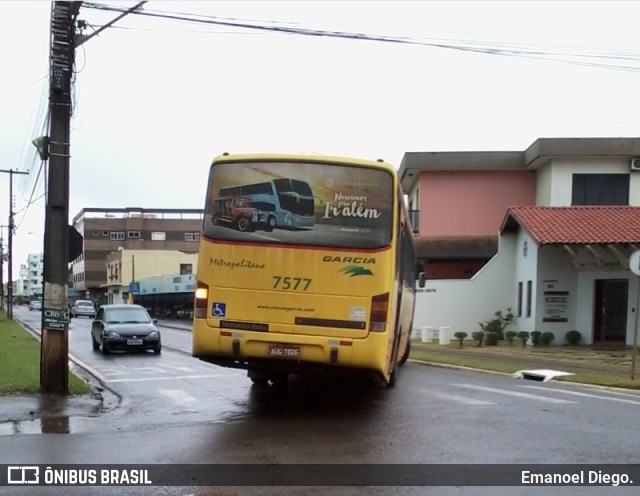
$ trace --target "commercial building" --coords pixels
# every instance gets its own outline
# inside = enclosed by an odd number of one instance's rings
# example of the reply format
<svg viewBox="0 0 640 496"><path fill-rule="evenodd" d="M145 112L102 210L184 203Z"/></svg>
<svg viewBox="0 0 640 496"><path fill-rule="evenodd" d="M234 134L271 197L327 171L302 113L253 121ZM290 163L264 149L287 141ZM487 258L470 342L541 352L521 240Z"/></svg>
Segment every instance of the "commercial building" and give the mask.
<svg viewBox="0 0 640 496"><path fill-rule="evenodd" d="M415 224L417 254L425 266L429 281L417 298L414 327L430 327L446 340L455 331L473 332L480 329L479 322L489 320L495 312L511 308L515 316L512 330L551 332L555 335L553 344L563 344L566 331L578 330L587 344L628 345L632 343L638 279L629 269L629 257L640 245L640 138L556 138L537 140L524 151L486 152L425 152L405 154L399 171Z"/></svg>
<svg viewBox="0 0 640 496"><path fill-rule="evenodd" d="M110 253L120 250L170 250L185 253L197 253L203 217L203 209L85 208L80 211L73 219L73 226L83 237L83 252L72 264L73 287L77 298L88 298L102 304L107 301L108 276L107 271L107 258Z"/></svg>

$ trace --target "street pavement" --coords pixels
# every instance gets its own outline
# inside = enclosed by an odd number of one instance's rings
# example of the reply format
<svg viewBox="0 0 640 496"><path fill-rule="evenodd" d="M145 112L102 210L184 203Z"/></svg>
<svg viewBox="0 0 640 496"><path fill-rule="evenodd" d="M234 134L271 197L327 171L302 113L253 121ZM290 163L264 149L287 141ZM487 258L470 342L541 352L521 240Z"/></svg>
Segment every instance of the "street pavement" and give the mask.
<svg viewBox="0 0 640 496"><path fill-rule="evenodd" d="M0 397L0 424L39 419L48 419L54 422L56 418L65 419L74 416L95 417L118 406L121 399L85 370L70 355L70 368L89 382L93 390L92 395L62 397L54 395L39 394L23 396L9 395ZM549 347L543 355L523 358L522 354L509 355L487 347L458 351L462 353L473 353L474 357L490 360L499 360L503 362L511 356L521 369L549 369L560 370L577 374L592 374L598 371L592 360L567 360L564 347ZM192 326L190 321L170 320L158 320L158 326L190 331ZM38 333L23 324L27 330L38 337ZM415 346L419 347L420 343L416 341ZM430 364L441 366L441 364Z"/></svg>

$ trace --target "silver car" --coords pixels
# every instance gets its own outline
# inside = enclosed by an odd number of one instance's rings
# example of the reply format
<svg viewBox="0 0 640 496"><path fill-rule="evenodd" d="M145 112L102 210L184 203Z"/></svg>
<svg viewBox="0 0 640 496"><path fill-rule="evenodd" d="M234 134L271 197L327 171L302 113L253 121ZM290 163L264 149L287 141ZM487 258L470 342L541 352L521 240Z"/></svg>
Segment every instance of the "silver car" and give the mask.
<svg viewBox="0 0 640 496"><path fill-rule="evenodd" d="M86 300L77 300L73 305L70 313L71 317L75 318L81 316L86 316L91 318L95 318L96 314L96 310L94 305L92 301Z"/></svg>

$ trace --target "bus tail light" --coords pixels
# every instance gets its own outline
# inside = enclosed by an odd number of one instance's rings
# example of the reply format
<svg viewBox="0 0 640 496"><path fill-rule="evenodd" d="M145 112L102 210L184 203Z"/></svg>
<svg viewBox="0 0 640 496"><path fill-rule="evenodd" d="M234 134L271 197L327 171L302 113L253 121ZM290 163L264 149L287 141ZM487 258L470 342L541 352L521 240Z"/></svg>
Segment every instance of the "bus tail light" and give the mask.
<svg viewBox="0 0 640 496"><path fill-rule="evenodd" d="M195 294L195 318L206 318L209 286L197 280L197 286Z"/></svg>
<svg viewBox="0 0 640 496"><path fill-rule="evenodd" d="M389 297L389 293L385 293L383 294L372 296L369 319L369 332L384 332L386 328L386 324L388 313Z"/></svg>

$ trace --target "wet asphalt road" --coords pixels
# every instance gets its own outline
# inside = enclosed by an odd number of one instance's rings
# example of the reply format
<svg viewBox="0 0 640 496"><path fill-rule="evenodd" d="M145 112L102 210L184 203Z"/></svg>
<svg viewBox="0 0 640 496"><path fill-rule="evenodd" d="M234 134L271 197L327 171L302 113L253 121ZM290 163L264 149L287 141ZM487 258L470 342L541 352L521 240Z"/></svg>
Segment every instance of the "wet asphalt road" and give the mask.
<svg viewBox="0 0 640 496"><path fill-rule="evenodd" d="M25 424L20 435L0 435L0 464L55 463L277 463L380 463L459 464L636 463L640 458L637 421L640 411L640 395L576 387L567 385L516 380L507 376L443 369L409 362L402 370L398 386L392 390L343 380L292 378L286 392L252 386L244 371L218 368L190 357L190 333L163 327L163 354L114 354L106 356L92 350L89 331L91 320L73 319L70 330L70 353L92 370L122 399L120 406L95 417L70 417L65 428L71 434L43 434ZM448 487L344 488L225 488L201 494L229 496L239 494L431 494L435 495L604 494L638 494L638 488L584 487L544 488L518 487ZM200 494L198 488L84 488L30 488L29 493L13 488L0 488L0 494ZM16 315L37 325L37 314L18 309Z"/></svg>

